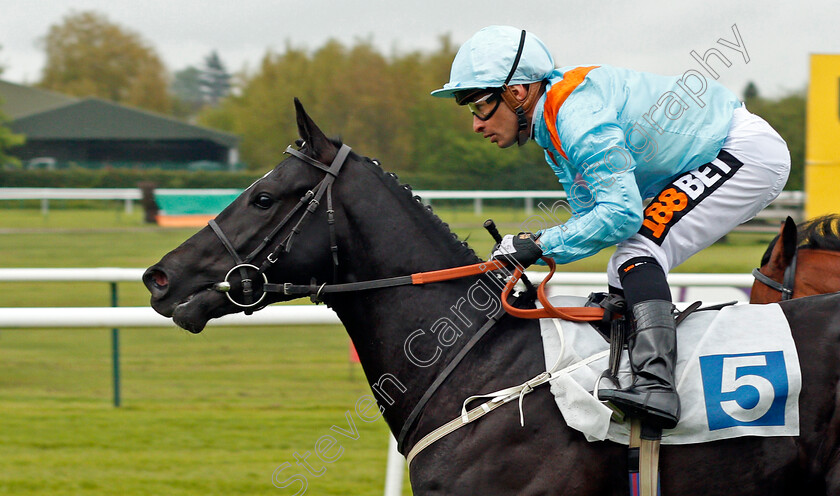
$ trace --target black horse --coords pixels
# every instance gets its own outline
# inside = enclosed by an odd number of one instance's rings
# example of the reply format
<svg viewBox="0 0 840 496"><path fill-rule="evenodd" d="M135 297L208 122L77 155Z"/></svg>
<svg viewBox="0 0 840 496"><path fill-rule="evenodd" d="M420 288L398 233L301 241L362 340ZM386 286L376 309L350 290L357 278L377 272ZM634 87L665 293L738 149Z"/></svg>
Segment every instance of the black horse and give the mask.
<svg viewBox="0 0 840 496"><path fill-rule="evenodd" d="M216 228L206 227L163 258L143 275L155 309L189 331L199 333L209 319L276 301L292 299L275 281L287 282L288 293L307 288L335 310L354 342L366 375L392 432L399 435L416 404L450 361L497 310L500 290L494 277L484 274L447 282L330 293L321 284L349 284L477 263L478 257L392 175L384 172L375 161L350 153L337 177L322 170L347 148L325 137L296 101L298 128L305 145L246 191L216 218ZM799 437L747 437L698 445L661 447L662 494L745 495L840 494L838 391L840 348L840 295L803 298L782 303L802 361L801 425ZM509 403L424 449L409 467L413 492L419 495L627 495L625 447L609 442L587 442L582 434L567 427L546 386L524 398L525 427L520 427L516 402ZM423 436L459 415L464 398L522 383L544 370L542 344L537 323L504 315L467 355L428 400L419 416L411 423L401 447L404 454ZM235 260L263 266L268 284L254 268L243 266L232 271ZM244 261L238 254L252 253ZM307 215L301 205L312 207Z"/></svg>

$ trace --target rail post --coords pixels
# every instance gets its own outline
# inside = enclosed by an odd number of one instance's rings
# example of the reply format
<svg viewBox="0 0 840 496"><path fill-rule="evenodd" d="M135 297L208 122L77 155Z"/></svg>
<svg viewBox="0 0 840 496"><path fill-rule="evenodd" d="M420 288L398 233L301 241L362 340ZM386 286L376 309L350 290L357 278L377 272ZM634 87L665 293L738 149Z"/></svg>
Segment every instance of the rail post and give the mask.
<svg viewBox="0 0 840 496"><path fill-rule="evenodd" d="M119 328L112 328L112 354L113 376L113 401L114 407L120 407L121 403L120 392L120 373L119 350ZM118 307L118 291L116 282L110 282L111 292L111 307Z"/></svg>
<svg viewBox="0 0 840 496"><path fill-rule="evenodd" d="M389 443L386 470L386 478L384 492L384 496L399 496L402 492L402 486L406 462L403 456L398 452L396 440L393 435L389 435Z"/></svg>

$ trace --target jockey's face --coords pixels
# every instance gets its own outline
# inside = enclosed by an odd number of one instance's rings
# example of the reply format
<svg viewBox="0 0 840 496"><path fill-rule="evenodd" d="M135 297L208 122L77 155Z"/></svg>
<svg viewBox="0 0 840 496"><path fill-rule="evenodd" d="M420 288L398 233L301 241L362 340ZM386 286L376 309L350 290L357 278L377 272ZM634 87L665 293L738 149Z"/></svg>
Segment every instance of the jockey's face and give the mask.
<svg viewBox="0 0 840 496"><path fill-rule="evenodd" d="M473 115L473 128L474 132L479 133L501 148L506 148L511 146L517 142L518 132L518 123L516 115L503 101L488 120L484 121ZM516 98L521 101L527 96L527 88L523 85L513 85L508 88Z"/></svg>

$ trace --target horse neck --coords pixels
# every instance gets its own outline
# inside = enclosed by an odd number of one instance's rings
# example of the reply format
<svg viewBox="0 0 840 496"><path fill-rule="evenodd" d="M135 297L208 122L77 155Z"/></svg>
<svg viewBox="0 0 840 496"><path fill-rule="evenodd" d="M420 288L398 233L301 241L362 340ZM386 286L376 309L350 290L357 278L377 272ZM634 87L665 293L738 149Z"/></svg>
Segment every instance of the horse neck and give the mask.
<svg viewBox="0 0 840 496"><path fill-rule="evenodd" d="M348 331L374 393L392 430L398 432L406 418L441 370L498 307L498 290L488 275L420 286L411 286L365 291L340 295L329 301ZM459 246L445 227L406 192L384 182L392 179L368 175L359 187L367 197L343 204L344 224L339 235L339 250L342 255L341 282L372 280L475 263L478 259Z"/></svg>

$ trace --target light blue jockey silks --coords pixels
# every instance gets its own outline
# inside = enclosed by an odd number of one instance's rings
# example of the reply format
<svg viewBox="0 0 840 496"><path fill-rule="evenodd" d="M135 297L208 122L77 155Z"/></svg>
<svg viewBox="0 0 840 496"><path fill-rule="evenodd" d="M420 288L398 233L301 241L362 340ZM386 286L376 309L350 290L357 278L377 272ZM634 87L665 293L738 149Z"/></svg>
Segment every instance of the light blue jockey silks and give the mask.
<svg viewBox="0 0 840 496"><path fill-rule="evenodd" d="M574 86L563 82L564 75L582 71L574 66L555 69L548 78L550 86L535 107L533 119L535 141L546 150L546 159L563 185L573 217L565 223L542 230L540 240L546 254L560 263L568 263L594 254L635 234L642 225L644 199L655 195L676 176L709 162L717 156L727 136L734 109L742 106L737 97L725 87L691 70L679 77L668 77L607 66L595 66ZM552 101L552 89L571 91L553 115L546 115L546 97ZM556 135L552 138L546 119L555 119Z"/></svg>

